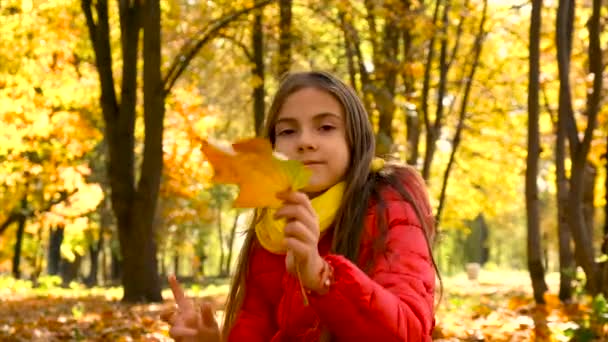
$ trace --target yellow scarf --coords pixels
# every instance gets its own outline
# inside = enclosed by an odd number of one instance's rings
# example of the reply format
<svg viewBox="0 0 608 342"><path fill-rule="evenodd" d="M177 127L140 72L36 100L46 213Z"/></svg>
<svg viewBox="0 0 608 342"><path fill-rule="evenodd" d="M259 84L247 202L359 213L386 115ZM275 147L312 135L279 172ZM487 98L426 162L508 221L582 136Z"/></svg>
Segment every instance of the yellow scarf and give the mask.
<svg viewBox="0 0 608 342"><path fill-rule="evenodd" d="M259 221L255 226L255 232L260 243L267 251L277 254L285 254L286 252L283 242L285 221L284 219L276 220L273 217L277 209L268 209L263 212ZM311 202L313 208L317 214L319 221L320 234L327 230L333 222L336 214L341 202L345 186L344 182L340 182L329 189L322 194L312 199Z"/></svg>

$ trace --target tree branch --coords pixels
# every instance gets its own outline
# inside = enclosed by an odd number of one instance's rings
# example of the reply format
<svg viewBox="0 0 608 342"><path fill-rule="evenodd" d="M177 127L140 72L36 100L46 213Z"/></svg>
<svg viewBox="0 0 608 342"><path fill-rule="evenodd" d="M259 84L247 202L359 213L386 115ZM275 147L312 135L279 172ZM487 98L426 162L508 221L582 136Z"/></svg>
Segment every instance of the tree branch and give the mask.
<svg viewBox="0 0 608 342"><path fill-rule="evenodd" d="M101 85L101 104L103 111L104 118L107 124L113 123L118 113L118 103L115 92L112 68L112 60L109 33L108 6L107 0L100 0L96 1L97 24L93 19L92 6L92 0L81 0L81 7L85 15L87 25L91 42L95 53L95 61Z"/></svg>
<svg viewBox="0 0 608 342"><path fill-rule="evenodd" d="M352 24L351 19L348 18L344 10L339 10L338 17L340 22L340 26L343 32L345 39L350 41L352 51L357 61L357 67L359 71L361 87L361 93L363 102L366 109L370 115L370 121L371 119L371 105L367 94L373 91L370 78L369 73L365 66L363 56L360 45L362 44L357 29ZM349 8L351 11L355 9Z"/></svg>
<svg viewBox="0 0 608 342"><path fill-rule="evenodd" d="M465 19L466 19L464 15L462 15L460 19L457 27L455 44L453 46L449 60L447 63L447 69L449 70L451 67L456 57L457 53L459 49L462 33ZM466 0L463 7L468 10L470 0Z"/></svg>
<svg viewBox="0 0 608 342"><path fill-rule="evenodd" d="M59 192L59 198L51 199L44 207L39 210L29 210L25 211L18 209L13 209L10 214L7 218L0 226L0 235L13 223L18 221L21 218L28 218L32 217L36 214L51 211L52 207L60 203L65 201L79 190L77 189L69 192L64 190Z"/></svg>
<svg viewBox="0 0 608 342"><path fill-rule="evenodd" d="M165 97L170 92L173 86L195 56L206 43L217 36L220 31L242 15L246 14L255 9L263 7L273 2L275 0L262 0L257 2L251 7L236 11L216 20L213 21L208 25L197 33L195 38L190 39L180 50L181 51L174 59L166 75L163 80L164 92Z"/></svg>
<svg viewBox="0 0 608 342"><path fill-rule="evenodd" d="M436 34L433 34L429 42L428 46L428 50L425 69L424 74L423 85L421 99L421 104L422 114L426 131L427 136L432 129L430 120L428 114L428 98L430 90L430 82L433 59L434 59L434 50L435 40ZM440 0L436 0L433 17L433 26L436 26L437 21L438 17Z"/></svg>
<svg viewBox="0 0 608 342"><path fill-rule="evenodd" d="M467 106L471 88L478 65L483 46L483 42L487 33L484 28L487 16L488 0L484 0L482 16L480 24L478 34L475 40L473 49L474 58L469 75L466 79L466 85L463 99L460 110L458 123L455 135L452 144L452 149L446 169L444 173L443 182L440 195L439 204L435 218L437 226L438 228L440 221L442 212L445 202L449 177L455 158L456 151L460 143L466 117Z"/></svg>
<svg viewBox="0 0 608 342"><path fill-rule="evenodd" d="M571 156L574 157L578 151L580 143L572 102L571 88L569 80L570 70L570 63L572 47L572 38L574 14L574 0L560 0L558 6L556 22L556 36L555 36L557 51L558 71L560 83L559 110L561 119L560 121L563 126L568 138Z"/></svg>
<svg viewBox="0 0 608 342"><path fill-rule="evenodd" d="M587 158L593 136L593 132L597 124L597 118L600 106L603 78L602 71L603 67L602 58L602 53L600 39L600 22L601 0L593 0L593 9L592 14L588 22L589 40L588 52L589 60L589 74L593 76L593 80L592 91L587 93L587 101L586 108L587 124L580 148L579 153L585 158Z"/></svg>
<svg viewBox="0 0 608 342"><path fill-rule="evenodd" d="M247 46L236 38L236 37L228 35L223 33L219 33L217 36L218 38L222 38L227 40L241 49L241 50L245 55L248 60L249 61L253 63L254 61L254 57Z"/></svg>

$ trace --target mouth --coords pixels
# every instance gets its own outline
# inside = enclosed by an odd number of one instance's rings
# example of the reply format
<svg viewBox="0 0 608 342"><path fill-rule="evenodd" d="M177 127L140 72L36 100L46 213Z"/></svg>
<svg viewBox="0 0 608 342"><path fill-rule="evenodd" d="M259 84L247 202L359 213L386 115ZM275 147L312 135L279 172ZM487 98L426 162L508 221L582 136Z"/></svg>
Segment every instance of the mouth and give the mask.
<svg viewBox="0 0 608 342"><path fill-rule="evenodd" d="M304 161L302 162L304 166L315 166L324 164L324 162L320 161Z"/></svg>

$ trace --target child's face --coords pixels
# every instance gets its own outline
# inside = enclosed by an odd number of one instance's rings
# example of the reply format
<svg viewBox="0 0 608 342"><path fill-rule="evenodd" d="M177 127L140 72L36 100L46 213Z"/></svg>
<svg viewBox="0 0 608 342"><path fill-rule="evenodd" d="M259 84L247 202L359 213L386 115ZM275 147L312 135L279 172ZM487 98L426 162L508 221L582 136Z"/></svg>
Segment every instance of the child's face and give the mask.
<svg viewBox="0 0 608 342"><path fill-rule="evenodd" d="M285 155L290 159L298 160L304 163L313 173L308 187L304 188L303 191L313 196L328 189L343 179L350 161L350 154L346 136L345 114L340 102L327 92L314 88L304 88L290 95L284 102L278 115L275 127L275 150Z"/></svg>

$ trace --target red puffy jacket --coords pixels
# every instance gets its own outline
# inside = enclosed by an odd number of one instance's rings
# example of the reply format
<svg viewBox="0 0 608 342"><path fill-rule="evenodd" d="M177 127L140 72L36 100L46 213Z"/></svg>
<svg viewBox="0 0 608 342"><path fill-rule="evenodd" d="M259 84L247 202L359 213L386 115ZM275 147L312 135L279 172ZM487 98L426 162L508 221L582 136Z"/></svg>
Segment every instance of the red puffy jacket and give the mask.
<svg viewBox="0 0 608 342"><path fill-rule="evenodd" d="M371 202L365 220L365 226L358 265L367 265L372 257L371 269L366 273L343 256L329 253L331 242L331 231L324 235L319 242L319 252L334 268L334 280L328 293L323 295L309 295L310 306L304 306L298 280L285 270L285 256L270 253L255 242L251 256L244 301L228 339L232 341L256 342L279 341L319 341L322 329L329 330L336 341L430 341L434 322L434 296L435 274L422 228L412 206L402 200L395 190L387 189L381 193L385 201L388 229L385 248L379 255L372 255L372 243L379 237L376 225L377 206Z"/></svg>

